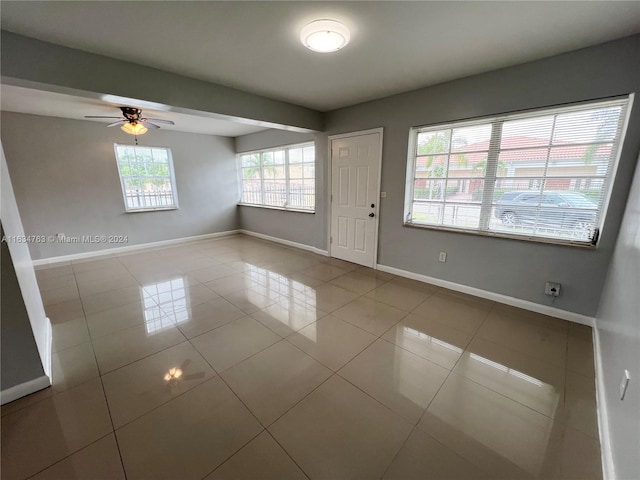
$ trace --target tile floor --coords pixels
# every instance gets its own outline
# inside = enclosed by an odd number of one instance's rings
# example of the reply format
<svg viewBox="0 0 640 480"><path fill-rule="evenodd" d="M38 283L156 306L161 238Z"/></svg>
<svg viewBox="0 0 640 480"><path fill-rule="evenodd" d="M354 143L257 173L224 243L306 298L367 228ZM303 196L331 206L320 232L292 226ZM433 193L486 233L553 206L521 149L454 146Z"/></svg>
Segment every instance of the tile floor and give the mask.
<svg viewBox="0 0 640 480"><path fill-rule="evenodd" d="M236 236L37 270L37 274L53 334L53 387L2 407L2 479L334 479L601 479L600 452L595 410L594 368L589 328L244 236Z"/></svg>

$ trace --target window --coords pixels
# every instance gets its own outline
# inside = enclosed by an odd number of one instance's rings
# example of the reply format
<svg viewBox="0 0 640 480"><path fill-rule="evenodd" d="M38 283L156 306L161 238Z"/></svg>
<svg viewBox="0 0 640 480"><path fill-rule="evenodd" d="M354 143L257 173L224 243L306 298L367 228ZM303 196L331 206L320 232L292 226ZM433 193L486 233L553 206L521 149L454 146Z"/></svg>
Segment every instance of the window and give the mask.
<svg viewBox="0 0 640 480"><path fill-rule="evenodd" d="M240 178L241 184L241 204L258 205L313 212L315 208L315 149L313 143L309 143L259 151L250 152L239 155Z"/></svg>
<svg viewBox="0 0 640 480"><path fill-rule="evenodd" d="M134 146L116 144L115 149L117 162L122 188L126 212L174 209L178 208L171 151L167 148Z"/></svg>
<svg viewBox="0 0 640 480"><path fill-rule="evenodd" d="M573 244L595 244L604 213L604 205L610 191L615 164L622 141L629 98L596 102L429 127L416 127L411 130L405 208L405 225L421 226L533 240Z"/></svg>

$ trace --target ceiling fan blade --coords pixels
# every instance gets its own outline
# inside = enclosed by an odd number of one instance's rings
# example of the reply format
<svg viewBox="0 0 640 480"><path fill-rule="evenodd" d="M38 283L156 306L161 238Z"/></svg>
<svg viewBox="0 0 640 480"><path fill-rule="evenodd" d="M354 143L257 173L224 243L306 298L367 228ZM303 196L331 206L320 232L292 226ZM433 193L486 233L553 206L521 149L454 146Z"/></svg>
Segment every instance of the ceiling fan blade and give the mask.
<svg viewBox="0 0 640 480"><path fill-rule="evenodd" d="M110 119L119 119L123 117L109 116L84 116L84 118L93 118Z"/></svg>
<svg viewBox="0 0 640 480"><path fill-rule="evenodd" d="M168 120L159 119L155 118L145 118L144 121L151 120L151 121L163 124L171 125L175 125L175 122Z"/></svg>
<svg viewBox="0 0 640 480"><path fill-rule="evenodd" d="M125 119L119 121L111 123L112 124L107 125L107 127L111 127L119 125L123 125L123 124L127 123L127 120L123 120Z"/></svg>
<svg viewBox="0 0 640 480"><path fill-rule="evenodd" d="M143 119L138 122L142 124L146 127L153 129L159 129L160 127L148 121L146 120L148 119Z"/></svg>

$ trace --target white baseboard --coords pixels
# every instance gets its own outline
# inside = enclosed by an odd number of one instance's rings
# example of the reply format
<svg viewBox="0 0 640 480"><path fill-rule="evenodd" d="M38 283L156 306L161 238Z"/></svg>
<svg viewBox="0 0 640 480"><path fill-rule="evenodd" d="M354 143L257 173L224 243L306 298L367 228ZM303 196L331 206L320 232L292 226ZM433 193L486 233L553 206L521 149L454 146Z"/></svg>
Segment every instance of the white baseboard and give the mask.
<svg viewBox="0 0 640 480"><path fill-rule="evenodd" d="M263 234L247 230L241 229L239 233L270 241L292 247L312 252L321 255L329 257L328 251L304 244L299 243Z"/></svg>
<svg viewBox="0 0 640 480"><path fill-rule="evenodd" d="M48 266L79 260L95 259L139 250L169 246L178 244L195 242L210 239L214 239L228 236L240 233L240 230L231 230L227 231L200 235L140 244L113 248L76 254L52 257L32 261L34 267L47 265Z"/></svg>
<svg viewBox="0 0 640 480"><path fill-rule="evenodd" d="M378 264L376 268L384 272L391 273L400 276L416 280L486 299L531 311L573 322L593 327L594 323L594 318L583 315L521 299L476 288L404 270L393 267Z"/></svg>
<svg viewBox="0 0 640 480"><path fill-rule="evenodd" d="M3 405L48 387L51 385L50 379L45 375L37 378L14 386L10 388L0 391L0 404Z"/></svg>
<svg viewBox="0 0 640 480"><path fill-rule="evenodd" d="M599 336L599 332L596 325L594 325L593 332L594 362L596 385L597 418L600 440L603 475L603 480L613 480L616 478L615 473L615 466L613 460L611 440L608 417L607 400L606 402L603 368L601 358L601 349Z"/></svg>

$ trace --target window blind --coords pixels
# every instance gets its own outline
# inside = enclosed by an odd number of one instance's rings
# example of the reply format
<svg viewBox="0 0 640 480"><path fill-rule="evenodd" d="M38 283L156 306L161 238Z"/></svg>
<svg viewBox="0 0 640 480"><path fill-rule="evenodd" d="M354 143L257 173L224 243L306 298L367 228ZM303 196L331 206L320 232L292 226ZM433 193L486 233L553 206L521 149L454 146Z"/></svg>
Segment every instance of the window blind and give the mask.
<svg viewBox="0 0 640 480"><path fill-rule="evenodd" d="M564 243L590 244L596 241L622 140L629 97L592 102L435 126L412 128L410 138L410 155L407 172L407 197L405 205L405 224L529 239L549 240Z"/></svg>

